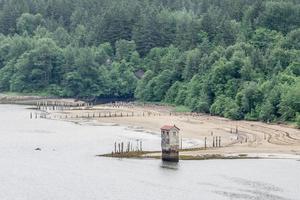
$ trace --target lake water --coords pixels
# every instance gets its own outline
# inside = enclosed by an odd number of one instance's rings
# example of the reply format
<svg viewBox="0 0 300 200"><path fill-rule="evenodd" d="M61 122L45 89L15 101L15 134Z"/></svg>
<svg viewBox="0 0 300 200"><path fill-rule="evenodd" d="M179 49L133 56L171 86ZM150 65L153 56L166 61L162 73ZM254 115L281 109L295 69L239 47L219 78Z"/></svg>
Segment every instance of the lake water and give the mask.
<svg viewBox="0 0 300 200"><path fill-rule="evenodd" d="M145 200L183 200L209 200L214 199L279 200L300 200L300 162L296 160L219 160L197 161L180 161L179 165L164 164L159 160L119 159L96 157L97 154L112 152L114 141L126 141L138 139L143 139L144 149L155 150L160 148L160 135L137 132L118 126L101 126L79 125L75 123L41 119L29 119L30 110L26 109L22 106L0 105L0 200L97 200L101 199L116 200L134 200L138 199ZM34 150L39 147L41 151Z"/></svg>

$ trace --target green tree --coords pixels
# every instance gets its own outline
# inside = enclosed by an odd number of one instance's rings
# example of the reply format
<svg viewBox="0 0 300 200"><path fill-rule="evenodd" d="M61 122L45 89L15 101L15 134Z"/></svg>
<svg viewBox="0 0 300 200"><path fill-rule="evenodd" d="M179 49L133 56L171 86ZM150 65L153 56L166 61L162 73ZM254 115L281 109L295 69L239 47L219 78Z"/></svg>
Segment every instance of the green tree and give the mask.
<svg viewBox="0 0 300 200"><path fill-rule="evenodd" d="M300 128L300 114L298 112L296 119L296 123L298 128Z"/></svg>
<svg viewBox="0 0 300 200"><path fill-rule="evenodd" d="M26 33L25 32L31 35L32 35L34 31L35 31L38 26L42 26L46 23L45 22L41 14L31 15L33 14L27 13L23 13L17 20L17 25L16 23L17 29L17 31L22 34L22 33Z"/></svg>

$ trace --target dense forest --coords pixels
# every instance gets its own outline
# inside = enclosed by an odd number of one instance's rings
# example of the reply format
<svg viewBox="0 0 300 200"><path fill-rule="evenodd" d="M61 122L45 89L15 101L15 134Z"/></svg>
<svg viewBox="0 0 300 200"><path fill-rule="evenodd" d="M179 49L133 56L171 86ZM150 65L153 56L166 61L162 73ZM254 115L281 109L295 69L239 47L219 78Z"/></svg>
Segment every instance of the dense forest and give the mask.
<svg viewBox="0 0 300 200"><path fill-rule="evenodd" d="M40 93L65 97L134 98L140 101L157 102L186 106L195 112L203 112L235 119L271 121L292 121L300 123L300 0L0 0L0 92Z"/></svg>

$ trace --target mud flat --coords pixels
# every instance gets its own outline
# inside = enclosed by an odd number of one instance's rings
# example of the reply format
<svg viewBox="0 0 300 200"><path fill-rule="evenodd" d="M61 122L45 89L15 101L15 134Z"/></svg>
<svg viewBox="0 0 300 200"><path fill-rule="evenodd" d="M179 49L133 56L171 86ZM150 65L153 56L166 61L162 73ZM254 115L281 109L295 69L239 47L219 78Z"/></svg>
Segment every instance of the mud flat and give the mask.
<svg viewBox="0 0 300 200"><path fill-rule="evenodd" d="M160 127L166 124L174 124L181 129L180 133L185 145L181 153L182 159L195 159L219 157L222 158L255 158L260 157L269 158L274 158L287 157L283 155L292 155L296 157L300 155L300 130L286 125L278 124L268 124L260 122L240 121L235 121L219 117L202 114L188 113L175 113L173 107L152 105L139 105L132 103L119 105L109 104L99 105L89 109L61 111L50 111L49 118L62 119L79 123L84 122L86 123L91 122L95 125L112 124L125 126L136 131L145 132L160 135ZM219 136L222 140L220 147L213 149L213 139ZM203 150L205 137L207 141L207 148ZM149 156L145 157L153 157L157 158L157 155Z"/></svg>

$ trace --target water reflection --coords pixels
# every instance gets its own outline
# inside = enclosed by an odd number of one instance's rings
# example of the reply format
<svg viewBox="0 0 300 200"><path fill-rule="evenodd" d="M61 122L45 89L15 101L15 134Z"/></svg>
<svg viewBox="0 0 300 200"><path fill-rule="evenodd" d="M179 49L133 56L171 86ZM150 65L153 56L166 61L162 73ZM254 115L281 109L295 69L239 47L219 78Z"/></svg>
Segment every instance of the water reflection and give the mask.
<svg viewBox="0 0 300 200"><path fill-rule="evenodd" d="M179 161L178 163L176 162L171 162L161 161L161 163L160 167L164 169L177 170L178 170L180 166Z"/></svg>

